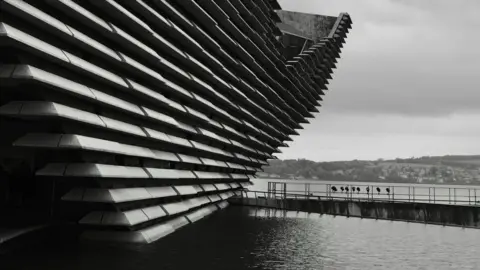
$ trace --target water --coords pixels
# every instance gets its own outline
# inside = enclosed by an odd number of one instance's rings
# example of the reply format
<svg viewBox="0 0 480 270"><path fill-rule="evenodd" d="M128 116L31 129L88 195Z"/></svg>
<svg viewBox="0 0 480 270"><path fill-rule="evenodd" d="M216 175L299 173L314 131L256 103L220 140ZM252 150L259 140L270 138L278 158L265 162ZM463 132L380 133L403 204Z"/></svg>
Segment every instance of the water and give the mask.
<svg viewBox="0 0 480 270"><path fill-rule="evenodd" d="M341 198L357 198L366 199L368 198L378 200L394 200L411 201L444 204L460 204L469 205L480 204L480 186L446 185L410 184L403 184L399 183L391 184L387 183L347 182L323 181L314 180L308 181L278 179L251 179L254 184L249 190L254 191L268 191L268 182L277 182L276 188L279 193L282 186L280 183L287 183L287 194L312 194L316 196L331 196ZM361 191L352 193L340 192L340 186L344 187L349 186L350 190L352 186L361 189ZM331 186L337 186L338 192L331 192ZM377 186L382 190L379 194L376 190ZM366 192L366 187L370 187L370 193ZM390 193L386 193L386 188L390 188ZM308 186L308 193L304 188Z"/></svg>
<svg viewBox="0 0 480 270"><path fill-rule="evenodd" d="M0 257L0 270L19 269L45 269L54 270L65 269L80 270L133 269L137 270L164 269L207 269L211 270L260 269L281 269L296 270L319 269L431 269L440 270L449 269L476 270L480 269L480 230L386 221L380 221L281 211L242 207L230 207L192 225L187 226L159 241L150 245L140 246L125 246L59 241L49 241L28 247Z"/></svg>

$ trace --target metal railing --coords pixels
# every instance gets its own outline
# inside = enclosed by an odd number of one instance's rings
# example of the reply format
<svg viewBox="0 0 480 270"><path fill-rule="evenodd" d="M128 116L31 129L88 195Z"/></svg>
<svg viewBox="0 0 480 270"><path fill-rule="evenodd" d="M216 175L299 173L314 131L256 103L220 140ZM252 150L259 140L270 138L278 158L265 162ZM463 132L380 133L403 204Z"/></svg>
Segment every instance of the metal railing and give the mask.
<svg viewBox="0 0 480 270"><path fill-rule="evenodd" d="M442 204L475 205L480 206L480 188L462 187L445 187L393 185L351 185L339 183L302 183L280 182L268 182L268 191L245 191L247 193L242 195L248 197L248 192L256 198L260 196L265 198L290 199L344 200L359 201L369 201L412 202Z"/></svg>

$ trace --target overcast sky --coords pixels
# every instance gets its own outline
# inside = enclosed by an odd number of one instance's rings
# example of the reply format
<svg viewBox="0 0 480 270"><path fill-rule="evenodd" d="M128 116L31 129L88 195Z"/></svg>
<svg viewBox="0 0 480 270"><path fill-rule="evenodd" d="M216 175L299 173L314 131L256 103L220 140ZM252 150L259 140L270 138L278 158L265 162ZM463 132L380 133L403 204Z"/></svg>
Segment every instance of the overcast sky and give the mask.
<svg viewBox="0 0 480 270"><path fill-rule="evenodd" d="M319 114L300 130L300 136L294 136L289 148L283 148L279 158L305 158L318 161L368 159L455 154L480 154L480 0L278 0L284 9L295 11L337 16L341 12L348 12L352 18L353 24L344 47Z"/></svg>

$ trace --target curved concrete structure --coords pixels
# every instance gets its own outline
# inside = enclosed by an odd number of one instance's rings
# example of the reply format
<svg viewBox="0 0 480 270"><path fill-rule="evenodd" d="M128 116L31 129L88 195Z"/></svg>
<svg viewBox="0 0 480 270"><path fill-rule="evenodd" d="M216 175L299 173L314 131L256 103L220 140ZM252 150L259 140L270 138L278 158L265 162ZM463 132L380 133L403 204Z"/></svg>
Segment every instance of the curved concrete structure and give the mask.
<svg viewBox="0 0 480 270"><path fill-rule="evenodd" d="M285 143L316 112L351 23L349 14L334 17L279 11L280 7L274 0L128 0L88 0L82 1L60 0L1 0L0 41L0 122L2 131L0 135L2 186L2 207L11 210L13 200L26 208L36 208L42 219L74 222L83 227L85 238L145 243L154 241L227 206L226 200L249 185L249 181ZM17 213L27 220L36 220L26 210Z"/></svg>

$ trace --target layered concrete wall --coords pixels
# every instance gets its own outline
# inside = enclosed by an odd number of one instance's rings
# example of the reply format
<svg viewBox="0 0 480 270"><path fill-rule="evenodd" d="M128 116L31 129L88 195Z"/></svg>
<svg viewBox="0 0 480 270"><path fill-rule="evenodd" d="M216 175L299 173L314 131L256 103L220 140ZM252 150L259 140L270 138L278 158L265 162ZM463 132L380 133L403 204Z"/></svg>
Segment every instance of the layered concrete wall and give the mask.
<svg viewBox="0 0 480 270"><path fill-rule="evenodd" d="M152 242L227 205L225 201L249 184L249 179L264 166L297 131L316 111L352 22L347 13L334 18L329 30L337 35L322 38L306 52L287 63L277 37L282 34L275 23L277 17L269 1L223 0L161 0L96 0L74 1L1 0L0 5L0 123L2 131L0 135L0 173L7 175L0 179L9 191L20 183L32 188L31 193L45 195L47 219L75 222L86 229L86 238L123 240L129 242ZM22 202L23 197L0 190L0 200L11 202L14 195Z"/></svg>
<svg viewBox="0 0 480 270"><path fill-rule="evenodd" d="M316 213L351 217L377 219L413 222L451 226L458 226L472 228L480 228L480 207L464 205L448 205L421 203L399 202L369 202L363 201L309 200L250 198L244 198L237 197L229 199L233 205L243 205L282 209L296 211L312 212Z"/></svg>

